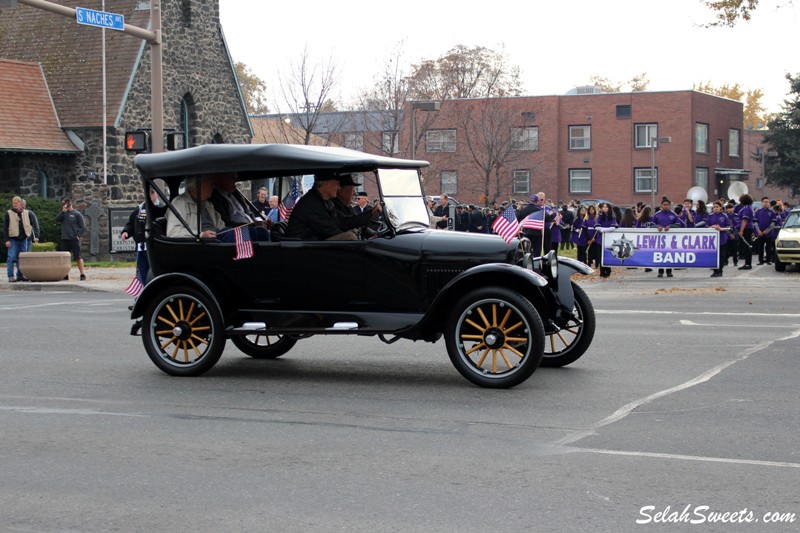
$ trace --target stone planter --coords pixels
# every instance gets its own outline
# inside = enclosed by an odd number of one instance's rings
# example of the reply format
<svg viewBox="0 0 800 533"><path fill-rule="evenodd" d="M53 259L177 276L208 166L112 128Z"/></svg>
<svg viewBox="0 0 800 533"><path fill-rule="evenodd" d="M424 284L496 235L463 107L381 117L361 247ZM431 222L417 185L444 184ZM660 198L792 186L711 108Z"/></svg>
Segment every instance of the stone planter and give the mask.
<svg viewBox="0 0 800 533"><path fill-rule="evenodd" d="M64 251L53 251L49 252L23 252L19 254L19 268L23 275L31 281L60 281L69 274L71 267L71 256L70 252Z"/></svg>

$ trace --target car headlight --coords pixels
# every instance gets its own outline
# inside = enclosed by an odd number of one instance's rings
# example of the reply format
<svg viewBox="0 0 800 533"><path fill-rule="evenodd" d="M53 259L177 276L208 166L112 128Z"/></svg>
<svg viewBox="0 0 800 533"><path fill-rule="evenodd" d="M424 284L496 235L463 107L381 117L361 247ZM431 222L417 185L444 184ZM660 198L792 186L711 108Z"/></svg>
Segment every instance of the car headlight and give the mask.
<svg viewBox="0 0 800 533"><path fill-rule="evenodd" d="M558 274L558 258L555 251L552 251L545 255L546 256L537 257L531 260L532 269L541 273L551 279L556 279Z"/></svg>
<svg viewBox="0 0 800 533"><path fill-rule="evenodd" d="M786 240L778 240L776 243L776 247L781 248L800 248L800 242L796 241Z"/></svg>

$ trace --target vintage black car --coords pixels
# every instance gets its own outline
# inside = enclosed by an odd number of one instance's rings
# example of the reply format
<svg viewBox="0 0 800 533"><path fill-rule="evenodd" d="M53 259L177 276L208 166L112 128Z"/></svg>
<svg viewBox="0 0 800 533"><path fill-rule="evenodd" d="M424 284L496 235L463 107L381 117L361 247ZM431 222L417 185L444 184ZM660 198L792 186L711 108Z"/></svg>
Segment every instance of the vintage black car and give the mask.
<svg viewBox="0 0 800 533"><path fill-rule="evenodd" d="M390 344L401 339L435 342L443 336L451 362L465 378L483 387L506 388L522 383L540 366L563 366L576 361L589 347L596 327L593 307L585 292L570 279L573 273L588 273L592 270L577 261L553 256L532 257L527 239L506 242L497 235L462 233L431 229L419 171L429 163L372 155L347 149L291 145L230 145L216 144L159 154L140 154L134 160L142 175L147 199L151 188L156 188L162 206L147 204L149 215L147 246L153 276L132 307L132 319L139 322L145 350L156 366L170 375L189 376L207 372L219 359L229 338L240 351L256 359L273 359L286 353L299 341L313 335L370 335ZM266 185L289 205L290 194L317 172L354 173L377 188L384 215L361 230L361 241L302 241L286 238L284 222L272 225L270 241L253 242L253 258L235 261L235 244L199 237L200 216L186 221L172 203L188 183L215 173L236 173L239 184ZM180 220L189 236L169 238L165 231L165 214Z"/></svg>

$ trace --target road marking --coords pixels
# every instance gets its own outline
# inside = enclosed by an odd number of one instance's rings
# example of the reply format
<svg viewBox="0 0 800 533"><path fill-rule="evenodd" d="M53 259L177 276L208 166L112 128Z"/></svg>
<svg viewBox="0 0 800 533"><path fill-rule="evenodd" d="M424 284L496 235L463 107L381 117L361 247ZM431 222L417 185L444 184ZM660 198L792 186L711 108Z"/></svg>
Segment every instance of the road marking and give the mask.
<svg viewBox="0 0 800 533"><path fill-rule="evenodd" d="M614 450L587 448L574 448L570 451L579 452L640 457L657 458L678 460L735 464L742 465L765 466L789 468L800 468L800 463L741 459L736 459L719 457L699 456L663 453Z"/></svg>
<svg viewBox="0 0 800 533"><path fill-rule="evenodd" d="M739 324L723 324L725 323L709 324L699 323L688 320L680 320L678 324L686 326L711 327L731 327L740 328L743 327ZM795 328L800 326L799 324L787 324L785 325L747 325L747 329L756 328Z"/></svg>
<svg viewBox="0 0 800 533"><path fill-rule="evenodd" d="M142 418L148 417L148 415L100 411L84 409L66 409L48 408L25 406L0 406L0 411L16 412L34 414L56 414L60 415L101 416L141 417Z"/></svg>
<svg viewBox="0 0 800 533"><path fill-rule="evenodd" d="M764 313L742 312L702 312L680 311L644 310L611 310L595 309L595 314L631 314L644 315L648 314L655 315L679 315L684 316L688 315L709 316L734 316L757 317L779 317L800 318L800 313Z"/></svg>
<svg viewBox="0 0 800 533"><path fill-rule="evenodd" d="M51 302L39 304L24 305L0 307L0 311L7 311L42 308L67 305L91 305L108 304L120 302L129 302L131 298L124 298L122 299L94 300L82 301L73 301Z"/></svg>
<svg viewBox="0 0 800 533"><path fill-rule="evenodd" d="M565 445L573 443L595 434L597 430L623 419L640 406L703 383L709 380L733 364L746 359L751 355L769 347L776 342L800 337L800 330L795 330L789 335L782 338L766 341L749 348L738 354L732 359L718 365L679 385L663 390L633 401L623 406L607 417L593 424L586 429L574 432L556 441L556 445Z"/></svg>

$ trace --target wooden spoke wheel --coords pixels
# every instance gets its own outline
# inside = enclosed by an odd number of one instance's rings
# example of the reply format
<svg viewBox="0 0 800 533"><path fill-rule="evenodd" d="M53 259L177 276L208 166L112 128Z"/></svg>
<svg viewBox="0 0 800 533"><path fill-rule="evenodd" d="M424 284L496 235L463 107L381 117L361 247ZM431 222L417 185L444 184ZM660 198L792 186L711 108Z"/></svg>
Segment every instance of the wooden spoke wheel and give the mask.
<svg viewBox="0 0 800 533"><path fill-rule="evenodd" d="M236 347L244 353L256 359L275 359L288 352L297 342L297 338L282 335L252 334L245 336L232 336L231 340Z"/></svg>
<svg viewBox="0 0 800 533"><path fill-rule="evenodd" d="M462 297L454 307L446 328L446 342L449 356L456 369L467 379L480 386L491 388L506 388L514 386L526 380L538 367L543 353L544 330L541 319L532 304L518 293L502 287L490 287L474 290Z"/></svg>
<svg viewBox="0 0 800 533"><path fill-rule="evenodd" d="M581 357L586 351L592 342L595 330L595 315L592 303L584 291L573 282L572 287L575 299L572 316L564 326L554 331L547 331L544 347L544 355L541 362L541 366L548 367L561 367L572 363Z"/></svg>
<svg viewBox="0 0 800 533"><path fill-rule="evenodd" d="M217 309L206 295L195 289L183 287L166 289L148 305L143 320L142 339L149 357L160 369L171 375L186 376L202 374L214 366L222 354L225 343L222 320Z"/></svg>

